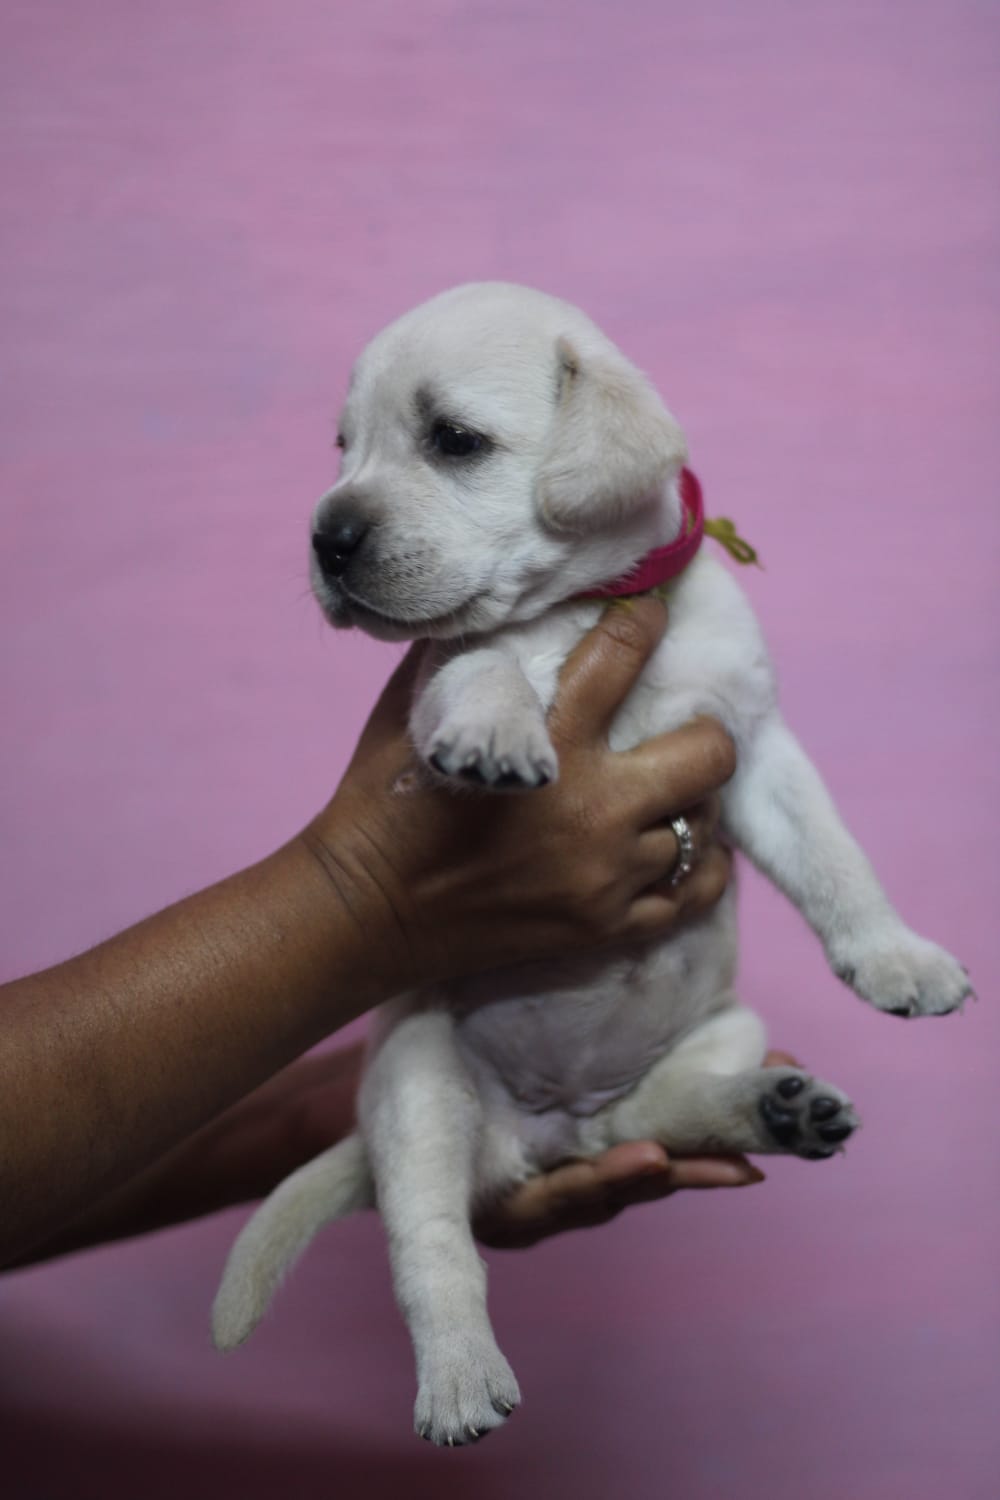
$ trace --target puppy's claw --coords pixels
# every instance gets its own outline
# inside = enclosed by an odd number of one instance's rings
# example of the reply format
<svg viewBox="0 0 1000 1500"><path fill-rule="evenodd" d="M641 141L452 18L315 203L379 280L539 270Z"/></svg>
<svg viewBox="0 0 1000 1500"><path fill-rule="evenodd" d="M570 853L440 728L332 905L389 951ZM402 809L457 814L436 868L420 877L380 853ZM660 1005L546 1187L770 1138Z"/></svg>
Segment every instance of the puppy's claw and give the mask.
<svg viewBox="0 0 1000 1500"><path fill-rule="evenodd" d="M418 746L424 758L437 773L445 777L473 782L493 790L529 791L555 780L558 773L557 757L549 741L544 721L515 716L491 723L482 709L480 721L472 718L468 722L456 711L427 738L418 738Z"/></svg>

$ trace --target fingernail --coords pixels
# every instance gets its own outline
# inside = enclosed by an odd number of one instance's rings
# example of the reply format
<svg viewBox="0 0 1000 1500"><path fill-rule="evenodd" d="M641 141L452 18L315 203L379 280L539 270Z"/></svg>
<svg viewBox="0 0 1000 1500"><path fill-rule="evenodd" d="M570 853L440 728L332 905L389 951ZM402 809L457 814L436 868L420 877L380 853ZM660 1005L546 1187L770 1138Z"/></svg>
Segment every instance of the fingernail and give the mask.
<svg viewBox="0 0 1000 1500"><path fill-rule="evenodd" d="M671 1169L671 1165L668 1154L651 1142L647 1151L646 1160L639 1165L634 1175L641 1178L652 1177L659 1177L669 1173Z"/></svg>
<svg viewBox="0 0 1000 1500"><path fill-rule="evenodd" d="M669 1176L671 1169L670 1163L667 1161L657 1164L651 1163L644 1166L639 1170L636 1176L641 1179L663 1178Z"/></svg>
<svg viewBox="0 0 1000 1500"><path fill-rule="evenodd" d="M743 1166L734 1165L726 1169L726 1175L728 1179L726 1184L735 1187L753 1185L766 1181L765 1174L756 1167L751 1165Z"/></svg>

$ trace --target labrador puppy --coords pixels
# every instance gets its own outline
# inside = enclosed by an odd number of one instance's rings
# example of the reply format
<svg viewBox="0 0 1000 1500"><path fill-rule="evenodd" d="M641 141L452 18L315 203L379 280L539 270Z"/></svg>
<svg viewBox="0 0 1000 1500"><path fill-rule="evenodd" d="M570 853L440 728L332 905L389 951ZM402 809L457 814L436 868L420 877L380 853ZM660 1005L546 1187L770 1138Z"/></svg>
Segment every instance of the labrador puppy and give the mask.
<svg viewBox="0 0 1000 1500"><path fill-rule="evenodd" d="M387 640L430 639L410 719L414 747L434 775L498 793L539 788L559 775L546 723L561 664L604 607L592 594L679 538L691 523L684 433L645 379L578 309L513 284L459 286L410 312L377 336L356 363L340 425L343 471L313 514L312 586L328 620ZM213 1310L214 1340L225 1351L248 1338L282 1274L322 1224L377 1202L387 1231L396 1293L414 1342L418 1380L415 1429L437 1444L464 1445L503 1423L520 1400L516 1378L497 1345L487 1313L485 1273L469 1225L477 1206L567 1158L596 1155L615 1143L653 1137L674 1153L785 1152L812 1159L833 1155L859 1123L846 1094L794 1067L764 1068L765 1026L737 999L734 897L729 891L713 911L666 941L483 976L401 996L379 1013L359 1101L359 1131L289 1177L252 1217L233 1247ZM869 1004L897 1016L945 1015L970 993L964 969L943 950L909 931L887 900L864 854L844 827L818 774L780 716L770 658L747 600L731 574L702 547L670 586L670 628L614 722L611 744L625 749L706 713L721 719L738 745L738 768L722 797L725 835L792 899L821 941L833 971Z"/></svg>

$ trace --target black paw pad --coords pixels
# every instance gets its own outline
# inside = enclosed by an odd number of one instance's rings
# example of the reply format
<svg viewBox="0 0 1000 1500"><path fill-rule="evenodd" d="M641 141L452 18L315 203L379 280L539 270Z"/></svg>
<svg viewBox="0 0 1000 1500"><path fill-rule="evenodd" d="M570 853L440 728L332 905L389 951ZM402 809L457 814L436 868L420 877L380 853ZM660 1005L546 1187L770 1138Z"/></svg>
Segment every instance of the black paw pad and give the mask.
<svg viewBox="0 0 1000 1500"><path fill-rule="evenodd" d="M771 1142L771 1149L777 1148L811 1160L824 1159L834 1154L839 1145L852 1135L857 1123L851 1104L823 1090L826 1086L802 1074L791 1074L775 1080L767 1077L764 1091L758 1099L758 1110Z"/></svg>
<svg viewBox="0 0 1000 1500"><path fill-rule="evenodd" d="M781 1108L770 1095L764 1095L760 1101L760 1111L768 1130L780 1146L792 1146L799 1137L799 1125L795 1115Z"/></svg>

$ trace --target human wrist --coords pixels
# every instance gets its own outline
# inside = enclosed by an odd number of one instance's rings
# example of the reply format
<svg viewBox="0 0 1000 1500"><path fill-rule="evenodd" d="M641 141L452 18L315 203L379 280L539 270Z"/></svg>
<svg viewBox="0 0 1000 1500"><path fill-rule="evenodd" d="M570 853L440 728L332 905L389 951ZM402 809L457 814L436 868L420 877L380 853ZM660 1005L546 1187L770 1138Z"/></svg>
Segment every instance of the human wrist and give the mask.
<svg viewBox="0 0 1000 1500"><path fill-rule="evenodd" d="M342 1013L336 1023L344 1024L402 990L427 978L414 935L416 924L408 891L382 851L382 842L366 825L364 810L350 807L336 799L292 841L299 857L307 861L310 899L315 911L322 914L322 931L331 970L341 988Z"/></svg>

